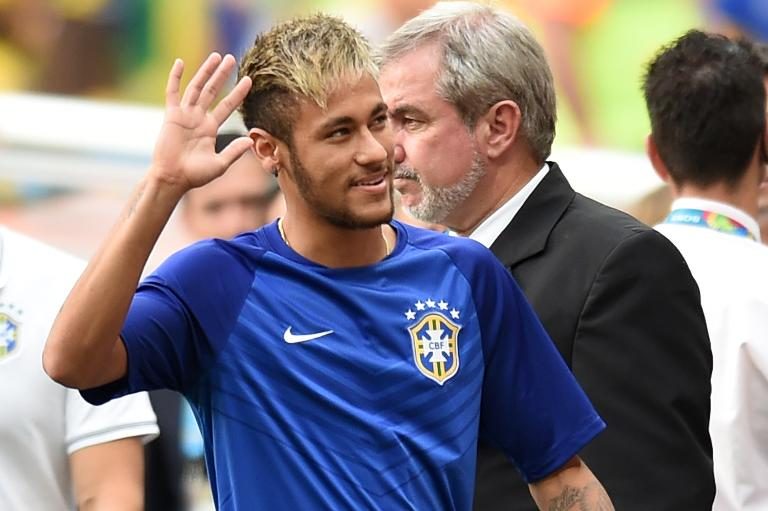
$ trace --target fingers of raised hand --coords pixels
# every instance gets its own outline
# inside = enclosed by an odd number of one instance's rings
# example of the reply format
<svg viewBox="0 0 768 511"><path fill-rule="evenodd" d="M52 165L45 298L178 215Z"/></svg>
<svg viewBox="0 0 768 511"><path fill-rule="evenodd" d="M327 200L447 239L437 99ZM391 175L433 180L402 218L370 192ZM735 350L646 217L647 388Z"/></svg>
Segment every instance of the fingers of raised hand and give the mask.
<svg viewBox="0 0 768 511"><path fill-rule="evenodd" d="M243 136L229 143L221 152L217 154L217 158L221 167L226 169L230 166L248 150L252 147L253 143L249 137Z"/></svg>
<svg viewBox="0 0 768 511"><path fill-rule="evenodd" d="M180 83L183 72L184 64L181 59L176 59L170 71L166 87L166 107L175 106L179 104L179 97Z"/></svg>
<svg viewBox="0 0 768 511"><path fill-rule="evenodd" d="M243 77L235 86L219 103L213 110L212 114L216 122L220 125L226 120L243 101L247 95L251 87L251 79L248 77Z"/></svg>
<svg viewBox="0 0 768 511"><path fill-rule="evenodd" d="M227 55L222 58L218 53L212 53L201 66L190 81L179 102L180 83L183 70L183 62L177 59L172 68L170 73L166 90L166 105L188 107L198 106L203 110L207 111L214 102L223 88L236 65L236 61L232 55ZM225 121L246 97L251 85L251 80L245 76L222 100L211 113L219 125Z"/></svg>
<svg viewBox="0 0 768 511"><path fill-rule="evenodd" d="M229 77L236 66L236 62L233 56L228 54L224 57L215 70L202 89L198 101L198 105L207 110L215 101L225 85Z"/></svg>
<svg viewBox="0 0 768 511"><path fill-rule="evenodd" d="M208 57L198 69L188 84L181 99L181 106L193 106L197 104L205 86L221 65L223 60L220 54L213 52Z"/></svg>

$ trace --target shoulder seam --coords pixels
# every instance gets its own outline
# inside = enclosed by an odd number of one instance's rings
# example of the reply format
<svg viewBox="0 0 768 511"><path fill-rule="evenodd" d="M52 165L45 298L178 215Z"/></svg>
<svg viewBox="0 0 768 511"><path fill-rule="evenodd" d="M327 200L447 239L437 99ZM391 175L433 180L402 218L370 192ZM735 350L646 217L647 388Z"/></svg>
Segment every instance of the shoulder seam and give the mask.
<svg viewBox="0 0 768 511"><path fill-rule="evenodd" d="M221 354L226 350L230 343L232 337L232 333L245 307L251 290L256 279L256 266L259 264L268 250L263 249L258 252L258 259L255 261L253 274L247 290L243 296L242 301L235 317L235 321L233 322L219 351L214 356L213 360L188 388L189 389L195 388L213 369L218 363L221 357Z"/></svg>
<svg viewBox="0 0 768 511"><path fill-rule="evenodd" d="M409 238L408 244L415 249L423 251L431 250L435 250L439 251L445 255L460 274L465 281L470 291L472 303L476 313L479 313L474 288L471 284L471 280L467 276L464 271L449 252L443 248L437 247L433 247L428 249L420 247L412 243ZM483 342L483 338L484 332L482 326L478 322L478 329L481 338L480 347L484 362L487 362L485 348L485 342ZM495 257L492 253L489 257Z"/></svg>

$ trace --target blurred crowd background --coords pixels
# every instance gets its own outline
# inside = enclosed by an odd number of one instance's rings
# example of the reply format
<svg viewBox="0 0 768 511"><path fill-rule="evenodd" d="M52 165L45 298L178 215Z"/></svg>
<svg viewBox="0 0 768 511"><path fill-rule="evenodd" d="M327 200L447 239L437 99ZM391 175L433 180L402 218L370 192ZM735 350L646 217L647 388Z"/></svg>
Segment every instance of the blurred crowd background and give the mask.
<svg viewBox="0 0 768 511"><path fill-rule="evenodd" d="M305 12L320 10L338 14L353 22L375 42L385 37L395 27L433 2L429 0L0 0L0 90L28 91L160 104L169 63L177 56L196 64L213 49L238 55L250 44L255 34L278 19ZM496 0L532 27L546 47L561 90L561 142L584 143L638 149L647 126L638 87L641 68L659 46L690 27L705 27L732 32L737 28L756 37L765 37L768 23L768 5L759 0Z"/></svg>
<svg viewBox="0 0 768 511"><path fill-rule="evenodd" d="M250 45L255 35L273 22L300 13L319 11L335 13L355 24L376 44L397 26L434 2L427 0L0 0L0 222L86 258L91 255L117 215L138 173L121 174L120 168L141 168L148 160L154 133L141 127L159 122L167 72L174 58L181 57L193 68L212 50L239 55ZM555 152L583 156L582 163L563 165L575 174L569 177L579 190L579 175L596 174L598 179L584 181L580 191L633 212L650 223L654 221L655 201L669 201L641 152L649 127L639 86L644 66L661 46L694 26L731 35L741 34L763 41L768 40L768 0L497 0L531 27L546 49L558 87L558 126ZM187 490L200 510L210 507L199 458L201 450L193 435L185 435L188 464ZM175 220L161 239L154 263L194 238ZM102 113L83 125L93 107ZM46 157L53 171L39 172ZM79 174L77 166L96 169ZM129 121L140 127L126 131ZM87 157L71 159L83 152Z"/></svg>
<svg viewBox="0 0 768 511"><path fill-rule="evenodd" d="M24 92L161 108L167 71L176 56L194 66L213 50L240 55L257 33L275 21L300 13L320 10L337 14L356 24L374 43L384 38L393 28L434 2L425 0L0 0L0 105L13 104L14 96L7 96L4 104L2 94ZM768 38L768 2L761 0L496 0L530 25L547 50L559 90L556 148L585 148L641 154L648 124L639 87L644 65L660 46L693 26L728 33L744 33L758 39ZM100 192L87 203L60 199L63 192L100 188L124 194L135 176L114 175L115 187L103 186L112 179L107 169L94 180L89 173L83 180L64 169L53 177L24 170L15 159L1 156L3 147L20 145L29 150L37 143L34 135L20 141L13 138L19 119L0 111L0 220L21 226L85 257L92 248L88 242L107 228L96 225L85 234L65 228L72 223L64 213L81 214L94 211L97 218L109 220L113 200ZM124 120L119 114L92 126L75 125L77 110L67 109L65 114L44 107L21 114L37 130L49 137L75 137L85 146L114 132L114 138L131 139L143 149L137 157L145 157L151 150L152 132L120 132ZM614 191L619 206L625 206L627 190L585 190L580 190L609 202ZM28 210L44 198L58 214L52 219L48 208ZM111 158L110 147L99 146L99 157ZM618 179L600 187L631 186ZM645 187L655 183L653 176L643 181Z"/></svg>

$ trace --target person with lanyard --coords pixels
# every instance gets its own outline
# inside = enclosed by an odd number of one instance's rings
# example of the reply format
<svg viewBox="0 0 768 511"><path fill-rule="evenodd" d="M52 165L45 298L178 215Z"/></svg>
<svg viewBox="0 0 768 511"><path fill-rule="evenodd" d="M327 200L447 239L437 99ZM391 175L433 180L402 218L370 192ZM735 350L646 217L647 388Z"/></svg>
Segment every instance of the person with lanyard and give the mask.
<svg viewBox="0 0 768 511"><path fill-rule="evenodd" d="M710 431L713 444L716 484L715 511L768 510L768 329L768 247L761 244L757 220L759 187L765 175L766 99L761 62L749 43L693 30L663 49L649 65L643 86L653 133L647 138L647 152L657 173L670 184L675 197L670 215L656 227L680 249L699 285L713 352L712 395Z"/></svg>
<svg viewBox="0 0 768 511"><path fill-rule="evenodd" d="M158 137L152 163L115 228L68 297L48 338L42 365L53 379L83 390L84 398L96 404L143 389L168 388L184 393L194 410L204 438L206 462L216 505L219 511L262 509L471 510L478 435L498 445L521 468L541 509L613 510L613 506L601 484L576 454L606 427L564 363L512 278L487 249L475 242L393 222L393 140L368 41L339 18L317 15L286 21L259 35L241 60L238 85L213 106L236 63L232 56L211 55L181 92L183 62L173 64L166 93L166 119ZM139 276L157 238L183 194L218 177L249 148L267 172L275 173L286 200L286 213L278 221L230 240L204 240L170 257L136 289ZM239 104L248 133L215 152L216 131Z"/></svg>

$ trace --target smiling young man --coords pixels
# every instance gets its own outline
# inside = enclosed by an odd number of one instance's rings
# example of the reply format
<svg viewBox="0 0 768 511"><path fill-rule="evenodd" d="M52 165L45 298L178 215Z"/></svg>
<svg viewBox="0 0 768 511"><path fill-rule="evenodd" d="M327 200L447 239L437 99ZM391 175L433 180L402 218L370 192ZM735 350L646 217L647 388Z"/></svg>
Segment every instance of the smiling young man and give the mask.
<svg viewBox="0 0 768 511"><path fill-rule="evenodd" d="M167 91L167 112L151 167L123 216L68 298L45 347L44 367L54 379L85 390L84 397L98 403L138 390L167 387L184 393L195 410L205 440L208 469L218 509L471 509L478 434L496 444L518 464L541 508L613 509L601 485L575 454L605 427L558 355L512 279L487 250L473 242L404 226L392 220L392 137L366 41L342 21L321 15L287 22L258 37L241 64L242 80L210 113L206 113L234 65L232 57L211 56L180 96L181 62L173 66ZM217 177L250 146L266 170L277 174L286 202L286 214L280 221L230 240L203 241L173 256L135 290L143 263L182 193ZM242 115L251 134L216 154L213 142L217 128L242 100Z"/></svg>

